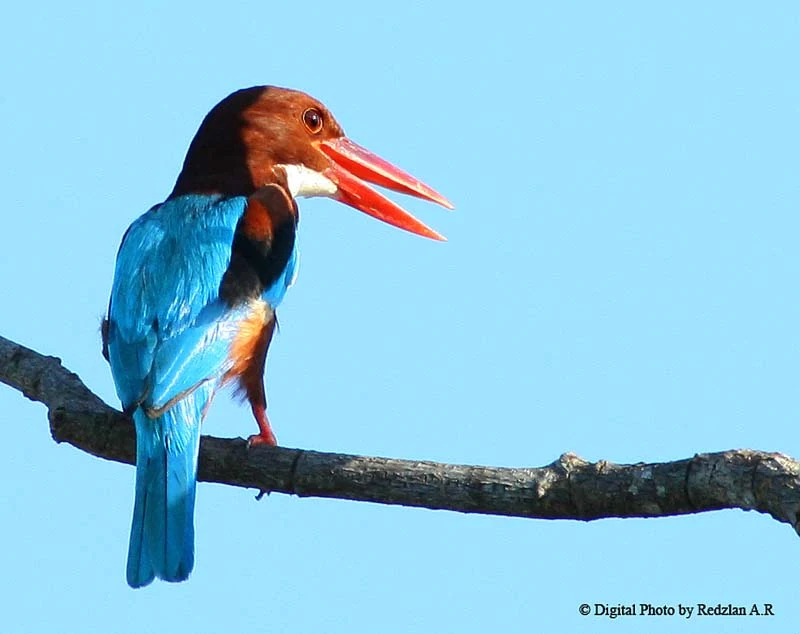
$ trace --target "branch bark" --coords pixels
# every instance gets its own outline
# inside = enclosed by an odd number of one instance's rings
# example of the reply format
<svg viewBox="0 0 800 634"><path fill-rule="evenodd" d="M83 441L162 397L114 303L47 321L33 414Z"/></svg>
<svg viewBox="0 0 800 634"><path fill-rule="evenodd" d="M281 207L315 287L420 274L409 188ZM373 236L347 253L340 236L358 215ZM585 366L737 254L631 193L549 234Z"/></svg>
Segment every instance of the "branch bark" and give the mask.
<svg viewBox="0 0 800 634"><path fill-rule="evenodd" d="M664 463L615 464L605 461L590 463L568 452L551 464L540 468L499 468L326 453L298 449L259 447L248 449L244 439L226 439L204 436L201 441L199 480L288 494L335 498L465 512L548 519L590 520L613 517L659 517L733 508L756 510L798 529L800 502L800 463L785 455L746 449L696 455L690 458ZM130 420L95 396L76 375L63 367L59 358L44 356L0 336L0 380L29 398L47 405L51 432L57 443L66 442L92 455L129 464L135 464L135 434Z"/></svg>

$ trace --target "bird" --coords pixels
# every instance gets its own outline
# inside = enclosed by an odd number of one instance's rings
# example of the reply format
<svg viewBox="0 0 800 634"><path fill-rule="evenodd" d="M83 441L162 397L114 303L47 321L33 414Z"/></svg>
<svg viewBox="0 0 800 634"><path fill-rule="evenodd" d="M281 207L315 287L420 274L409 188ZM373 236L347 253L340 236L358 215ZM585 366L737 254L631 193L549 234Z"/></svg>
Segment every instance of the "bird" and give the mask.
<svg viewBox="0 0 800 634"><path fill-rule="evenodd" d="M367 183L419 198L453 209L453 205L435 190L349 139L326 106L304 92L273 86L254 86L231 93L209 111L192 140L171 193L128 226L118 250L107 315L101 326L104 351L124 413L134 421L136 436L135 496L126 570L127 584L138 589L158 578L168 582L186 581L194 567L194 515L200 429L216 392L231 384L249 403L259 431L248 439L248 447L278 444L267 415L264 374L267 352L277 325L276 311L297 274L298 197L329 197L397 227L434 240L445 239Z"/></svg>

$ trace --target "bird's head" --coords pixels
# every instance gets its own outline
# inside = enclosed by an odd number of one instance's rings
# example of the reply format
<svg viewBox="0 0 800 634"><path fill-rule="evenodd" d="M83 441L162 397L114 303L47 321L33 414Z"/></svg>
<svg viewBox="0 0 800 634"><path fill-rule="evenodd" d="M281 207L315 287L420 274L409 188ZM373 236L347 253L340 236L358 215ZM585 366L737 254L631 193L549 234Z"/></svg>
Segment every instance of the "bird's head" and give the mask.
<svg viewBox="0 0 800 634"><path fill-rule="evenodd" d="M293 197L325 196L333 198L395 226L429 238L444 240L442 236L413 217L396 204L369 186L367 182L434 202L452 210L453 204L425 184L348 139L331 113L322 103L302 92L280 88L260 86L237 91L226 98L211 110L204 120L191 144L172 196L190 193L220 193L226 195L248 195L264 185L276 183L285 187Z"/></svg>

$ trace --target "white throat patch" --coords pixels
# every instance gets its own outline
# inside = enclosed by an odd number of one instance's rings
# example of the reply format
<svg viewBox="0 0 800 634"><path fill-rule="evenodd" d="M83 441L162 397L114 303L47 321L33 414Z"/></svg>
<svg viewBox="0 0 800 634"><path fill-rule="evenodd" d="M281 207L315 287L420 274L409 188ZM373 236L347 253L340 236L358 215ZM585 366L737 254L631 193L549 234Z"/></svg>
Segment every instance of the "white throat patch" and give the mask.
<svg viewBox="0 0 800 634"><path fill-rule="evenodd" d="M276 166L284 168L286 174L289 190L292 197L312 197L319 196L330 197L337 193L337 186L329 179L318 172L303 165L284 164Z"/></svg>

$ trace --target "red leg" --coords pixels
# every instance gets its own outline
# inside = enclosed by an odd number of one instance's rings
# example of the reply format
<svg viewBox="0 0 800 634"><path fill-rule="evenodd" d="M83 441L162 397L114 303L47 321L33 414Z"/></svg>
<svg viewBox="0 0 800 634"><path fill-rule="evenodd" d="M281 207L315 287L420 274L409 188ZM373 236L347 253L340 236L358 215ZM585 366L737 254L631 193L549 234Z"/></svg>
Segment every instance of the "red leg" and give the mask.
<svg viewBox="0 0 800 634"><path fill-rule="evenodd" d="M266 445L273 446L277 446L277 440L272 430L266 413L266 409L265 405L251 403L252 411L260 430L259 434L248 437L248 446Z"/></svg>
<svg viewBox="0 0 800 634"><path fill-rule="evenodd" d="M264 385L264 374L267 351L273 336L276 322L274 315L264 326L260 333L253 355L247 368L240 378L240 384L244 389L259 429L259 434L250 436L248 440L248 446L263 445L276 446L277 442L266 413L266 397Z"/></svg>

